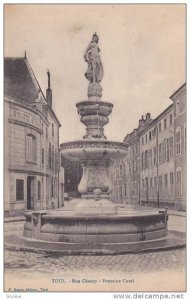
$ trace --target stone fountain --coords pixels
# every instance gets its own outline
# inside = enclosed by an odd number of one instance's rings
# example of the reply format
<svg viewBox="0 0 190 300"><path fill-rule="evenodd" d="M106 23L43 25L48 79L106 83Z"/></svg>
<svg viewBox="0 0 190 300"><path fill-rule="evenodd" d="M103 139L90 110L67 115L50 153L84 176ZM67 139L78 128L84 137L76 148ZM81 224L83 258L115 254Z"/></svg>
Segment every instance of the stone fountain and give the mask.
<svg viewBox="0 0 190 300"><path fill-rule="evenodd" d="M88 93L88 100L83 101L76 104L82 122L86 127L86 133L81 140L74 141L61 144L61 151L63 156L68 159L80 161L83 168L83 174L78 189L81 195L81 199L72 211L60 210L27 212L25 216L26 220L24 226L24 237L19 237L19 244L22 249L32 249L32 251L60 252L66 254L112 254L138 252L162 249L170 249L177 246L184 246L184 240L180 240L180 235L176 236L176 232L168 234L167 224L168 216L167 211L163 210L158 211L154 210L131 212L125 209L119 211L118 206L110 201L110 194L112 190L112 186L109 177L109 166L116 159L125 157L127 153L127 148L126 144L107 140L104 131L104 127L109 121L109 116L112 111L113 104L109 102L101 100L102 94L102 88L100 84L103 76L103 67L100 59L97 34L95 33L84 55L85 60L88 64L88 68L85 76L89 80Z"/></svg>

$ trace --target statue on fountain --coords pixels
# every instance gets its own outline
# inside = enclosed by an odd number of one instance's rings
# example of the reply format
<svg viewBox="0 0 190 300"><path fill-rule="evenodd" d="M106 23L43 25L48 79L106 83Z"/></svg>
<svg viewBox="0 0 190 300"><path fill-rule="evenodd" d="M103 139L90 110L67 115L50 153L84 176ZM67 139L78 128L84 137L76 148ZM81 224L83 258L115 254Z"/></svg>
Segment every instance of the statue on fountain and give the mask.
<svg viewBox="0 0 190 300"><path fill-rule="evenodd" d="M86 74L85 72L85 77L90 81L88 89L88 94L89 100L100 100L100 99L102 95L102 88L100 84L99 84L101 81L103 77L103 67L99 53L100 51L98 44L99 39L97 34L95 33L94 32L92 39L85 52L84 56L85 60L88 64L88 68Z"/></svg>

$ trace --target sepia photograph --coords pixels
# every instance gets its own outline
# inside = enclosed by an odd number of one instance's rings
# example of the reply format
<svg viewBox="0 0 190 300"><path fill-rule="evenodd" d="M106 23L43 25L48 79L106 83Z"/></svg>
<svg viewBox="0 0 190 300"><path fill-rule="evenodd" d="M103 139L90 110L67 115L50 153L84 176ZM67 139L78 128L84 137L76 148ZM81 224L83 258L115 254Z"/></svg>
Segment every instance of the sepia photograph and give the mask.
<svg viewBox="0 0 190 300"><path fill-rule="evenodd" d="M4 292L15 293L84 292L165 292L182 293L187 291L186 230L187 171L186 130L187 123L186 82L186 62L187 32L186 3L156 4L6 4L4 6L4 99L3 103L4 147Z"/></svg>

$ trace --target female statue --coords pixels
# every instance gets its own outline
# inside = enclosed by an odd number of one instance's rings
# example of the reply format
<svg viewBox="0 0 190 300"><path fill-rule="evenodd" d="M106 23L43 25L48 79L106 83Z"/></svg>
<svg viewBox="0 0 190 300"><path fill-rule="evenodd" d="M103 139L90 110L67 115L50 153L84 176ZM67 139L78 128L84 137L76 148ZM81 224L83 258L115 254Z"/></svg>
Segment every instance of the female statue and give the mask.
<svg viewBox="0 0 190 300"><path fill-rule="evenodd" d="M88 63L88 68L86 73L85 74L86 78L92 83L100 83L103 77L103 67L101 61L100 54L99 56L100 49L98 45L98 41L99 39L96 33L93 34L92 40L86 49L84 57L86 62Z"/></svg>

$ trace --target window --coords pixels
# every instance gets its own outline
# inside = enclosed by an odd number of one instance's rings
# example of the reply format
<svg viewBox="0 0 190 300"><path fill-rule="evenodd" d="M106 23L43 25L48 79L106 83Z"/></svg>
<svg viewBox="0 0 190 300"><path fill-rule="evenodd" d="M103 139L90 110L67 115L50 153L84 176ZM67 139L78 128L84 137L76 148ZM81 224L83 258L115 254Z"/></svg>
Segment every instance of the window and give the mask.
<svg viewBox="0 0 190 300"><path fill-rule="evenodd" d="M145 154L145 170L148 166L148 154L146 149Z"/></svg>
<svg viewBox="0 0 190 300"><path fill-rule="evenodd" d="M54 151L54 147L52 144L52 167L53 171L55 167L55 160Z"/></svg>
<svg viewBox="0 0 190 300"><path fill-rule="evenodd" d="M170 137L169 140L169 159L172 159L173 157L173 137Z"/></svg>
<svg viewBox="0 0 190 300"><path fill-rule="evenodd" d="M172 125L173 119L172 114L170 114L170 125Z"/></svg>
<svg viewBox="0 0 190 300"><path fill-rule="evenodd" d="M26 157L27 161L32 162L36 162L37 145L36 141L36 137L34 135L30 134L29 133L26 137Z"/></svg>
<svg viewBox="0 0 190 300"><path fill-rule="evenodd" d="M24 199L24 180L20 179L16 179L16 201L23 201Z"/></svg>
<svg viewBox="0 0 190 300"><path fill-rule="evenodd" d="M132 163L133 173L135 172L135 161L133 159Z"/></svg>
<svg viewBox="0 0 190 300"><path fill-rule="evenodd" d="M145 137L146 142L147 144L147 133Z"/></svg>
<svg viewBox="0 0 190 300"><path fill-rule="evenodd" d="M160 175L159 178L159 187L162 187L162 175Z"/></svg>
<svg viewBox="0 0 190 300"><path fill-rule="evenodd" d="M44 124L42 122L42 135L44 132Z"/></svg>
<svg viewBox="0 0 190 300"><path fill-rule="evenodd" d="M168 128L167 127L167 119L164 119L164 129Z"/></svg>
<svg viewBox="0 0 190 300"><path fill-rule="evenodd" d="M178 168L176 171L176 184L177 196L181 196L182 194L182 181L181 168Z"/></svg>
<svg viewBox="0 0 190 300"><path fill-rule="evenodd" d="M142 153L142 171L144 168L144 153Z"/></svg>
<svg viewBox="0 0 190 300"><path fill-rule="evenodd" d="M153 166L152 165L152 149L150 149L149 152L149 167Z"/></svg>
<svg viewBox="0 0 190 300"><path fill-rule="evenodd" d="M46 126L46 139L48 139L48 128Z"/></svg>
<svg viewBox="0 0 190 300"><path fill-rule="evenodd" d="M149 133L149 140L150 142L152 138L151 131Z"/></svg>
<svg viewBox="0 0 190 300"><path fill-rule="evenodd" d="M52 176L51 181L51 197L54 197L54 181Z"/></svg>
<svg viewBox="0 0 190 300"><path fill-rule="evenodd" d="M144 179L142 179L142 188L144 191Z"/></svg>
<svg viewBox="0 0 190 300"><path fill-rule="evenodd" d="M124 187L124 195L126 198L127 194L127 184L125 184Z"/></svg>
<svg viewBox="0 0 190 300"><path fill-rule="evenodd" d="M43 166L44 164L44 148L42 148L42 153L41 151L42 157L41 158Z"/></svg>
<svg viewBox="0 0 190 300"><path fill-rule="evenodd" d="M157 185L157 177L154 177L154 186L156 189Z"/></svg>
<svg viewBox="0 0 190 300"><path fill-rule="evenodd" d="M159 161L161 164L162 158L162 143L160 143L159 146Z"/></svg>
<svg viewBox="0 0 190 300"><path fill-rule="evenodd" d="M170 176L170 185L173 185L174 183L173 171L172 173L171 171Z"/></svg>
<svg viewBox="0 0 190 300"><path fill-rule="evenodd" d="M122 177L122 165L120 165L119 168L119 177Z"/></svg>
<svg viewBox="0 0 190 300"><path fill-rule="evenodd" d="M142 137L142 145L144 145L144 137Z"/></svg>
<svg viewBox="0 0 190 300"><path fill-rule="evenodd" d="M180 155L181 153L181 130L182 129L178 128L176 130L176 155Z"/></svg>
<svg viewBox="0 0 190 300"><path fill-rule="evenodd" d="M167 161L167 152L168 154L167 147L167 140L165 140L164 143L164 161Z"/></svg>
<svg viewBox="0 0 190 300"><path fill-rule="evenodd" d="M176 114L177 116L180 112L180 102L178 100L176 103Z"/></svg>
<svg viewBox="0 0 190 300"><path fill-rule="evenodd" d="M154 147L154 165L156 165L157 159L157 149L158 148Z"/></svg>
<svg viewBox="0 0 190 300"><path fill-rule="evenodd" d="M150 188L152 188L152 178L150 178Z"/></svg>
<svg viewBox="0 0 190 300"><path fill-rule="evenodd" d="M51 143L49 141L49 169L51 169L51 162L52 164L51 158L52 160L51 156L52 152L51 154Z"/></svg>
<svg viewBox="0 0 190 300"><path fill-rule="evenodd" d="M52 122L52 137L54 137L54 124Z"/></svg>
<svg viewBox="0 0 190 300"><path fill-rule="evenodd" d="M159 132L161 132L161 123L159 123Z"/></svg>
<svg viewBox="0 0 190 300"><path fill-rule="evenodd" d="M166 173L164 176L164 182L166 188L168 185L168 177Z"/></svg>
<svg viewBox="0 0 190 300"><path fill-rule="evenodd" d="M38 181L38 200L41 200L41 181Z"/></svg>
<svg viewBox="0 0 190 300"><path fill-rule="evenodd" d="M119 186L120 196L119 194L121 200L122 198L122 185Z"/></svg>

